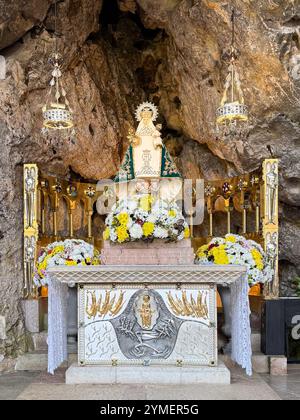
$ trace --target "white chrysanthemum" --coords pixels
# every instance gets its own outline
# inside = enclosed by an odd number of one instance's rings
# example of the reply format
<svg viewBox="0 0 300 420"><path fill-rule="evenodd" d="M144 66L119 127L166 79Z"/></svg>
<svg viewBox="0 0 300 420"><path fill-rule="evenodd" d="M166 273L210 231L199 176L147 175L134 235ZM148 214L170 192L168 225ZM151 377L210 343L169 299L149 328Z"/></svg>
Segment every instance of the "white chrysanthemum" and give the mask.
<svg viewBox="0 0 300 420"><path fill-rule="evenodd" d="M143 236L143 230L141 226L141 225L137 224L133 224L129 230L130 235L132 239L137 240L142 238Z"/></svg>
<svg viewBox="0 0 300 420"><path fill-rule="evenodd" d="M168 231L165 229L159 226L157 226L154 231L154 237L160 239L164 239L168 238L169 234L168 236Z"/></svg>
<svg viewBox="0 0 300 420"><path fill-rule="evenodd" d="M220 245L222 245L226 243L225 239L220 237L218 237L214 238L211 242L210 245L218 243Z"/></svg>
<svg viewBox="0 0 300 420"><path fill-rule="evenodd" d="M152 212L152 214L151 212L147 218L147 222L154 223L154 224L158 221L159 217L159 212Z"/></svg>
<svg viewBox="0 0 300 420"><path fill-rule="evenodd" d="M184 232L182 233L178 236L178 240L180 241L184 239Z"/></svg>
<svg viewBox="0 0 300 420"><path fill-rule="evenodd" d="M141 221L146 221L146 220L148 216L148 212L144 211L140 209L138 209L135 213L135 218L138 219L143 220Z"/></svg>
<svg viewBox="0 0 300 420"><path fill-rule="evenodd" d="M131 213L133 213L137 207L138 206L138 202L134 200L129 200L127 204L128 211Z"/></svg>
<svg viewBox="0 0 300 420"><path fill-rule="evenodd" d="M110 232L110 239L112 242L116 242L117 240L117 235L114 229L111 229Z"/></svg>
<svg viewBox="0 0 300 420"><path fill-rule="evenodd" d="M108 227L109 226L112 224L113 219L113 215L112 213L108 215L105 221L105 223Z"/></svg>

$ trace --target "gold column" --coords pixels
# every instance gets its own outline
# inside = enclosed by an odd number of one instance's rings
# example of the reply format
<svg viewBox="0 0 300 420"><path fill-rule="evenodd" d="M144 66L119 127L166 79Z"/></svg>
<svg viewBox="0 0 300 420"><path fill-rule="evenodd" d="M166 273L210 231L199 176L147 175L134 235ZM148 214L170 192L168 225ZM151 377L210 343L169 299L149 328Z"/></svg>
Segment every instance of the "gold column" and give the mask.
<svg viewBox="0 0 300 420"><path fill-rule="evenodd" d="M213 214L212 210L209 214L209 236L212 237L213 237Z"/></svg>
<svg viewBox="0 0 300 420"><path fill-rule="evenodd" d="M53 205L52 209L53 215L53 235L55 239L56 240L58 236L57 213L58 208L59 204L58 192L54 192L53 197Z"/></svg>
<svg viewBox="0 0 300 420"><path fill-rule="evenodd" d="M73 217L73 213L76 208L76 206L77 202L74 200L70 200L69 203L69 234L70 238L73 238L74 236L74 232Z"/></svg>
<svg viewBox="0 0 300 420"><path fill-rule="evenodd" d="M247 232L247 210L245 206L243 209L243 234L246 234Z"/></svg>
<svg viewBox="0 0 300 420"><path fill-rule="evenodd" d="M227 214L227 233L230 234L231 232L231 213L232 209L230 201L232 199L228 198L226 199L225 200L225 207Z"/></svg>
<svg viewBox="0 0 300 420"><path fill-rule="evenodd" d="M34 164L25 164L23 169L24 179L23 185L24 203L24 298L37 298L38 291L33 282L33 276L37 258L37 245L39 233L38 220L38 167Z"/></svg>
<svg viewBox="0 0 300 420"><path fill-rule="evenodd" d="M92 242L93 241L92 230L92 223L93 209L93 205L95 201L96 191L92 186L89 186L88 188L84 190L84 197L85 197L84 201L85 211L87 217L88 237L88 241Z"/></svg>
<svg viewBox="0 0 300 420"><path fill-rule="evenodd" d="M273 282L265 286L265 297L269 299L278 299L280 292L280 288L278 268L278 254L279 248L278 240L279 236L278 205L279 168L278 167L279 163L278 159L268 159L264 161L263 168L263 195L262 199L263 223L263 234L265 246L265 250L272 265L274 271Z"/></svg>
<svg viewBox="0 0 300 420"><path fill-rule="evenodd" d="M259 233L260 231L260 207L258 203L256 203L256 233Z"/></svg>
<svg viewBox="0 0 300 420"><path fill-rule="evenodd" d="M213 210L214 212L213 203L213 198L216 191L216 188L213 186L209 184L205 186L205 193L207 205L207 211L209 215L209 236L212 237L213 237Z"/></svg>

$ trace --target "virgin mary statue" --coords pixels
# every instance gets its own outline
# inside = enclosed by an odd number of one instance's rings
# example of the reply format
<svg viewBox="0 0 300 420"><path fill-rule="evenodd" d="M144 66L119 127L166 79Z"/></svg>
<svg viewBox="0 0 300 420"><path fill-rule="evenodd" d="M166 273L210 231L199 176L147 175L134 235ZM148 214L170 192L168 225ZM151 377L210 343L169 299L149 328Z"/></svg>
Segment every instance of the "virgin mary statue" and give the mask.
<svg viewBox="0 0 300 420"><path fill-rule="evenodd" d="M137 130L130 129L128 137L130 144L120 169L114 180L115 183L131 183L130 193L138 192L139 193L146 193L153 192L153 188L160 192L162 198L169 199L174 199L181 189L182 178L174 162L162 141L160 130L162 129L160 125L155 126L154 123L158 116L158 112L157 108L154 104L146 102L139 106L136 112L136 118L139 123ZM132 188L136 189L133 192Z"/></svg>

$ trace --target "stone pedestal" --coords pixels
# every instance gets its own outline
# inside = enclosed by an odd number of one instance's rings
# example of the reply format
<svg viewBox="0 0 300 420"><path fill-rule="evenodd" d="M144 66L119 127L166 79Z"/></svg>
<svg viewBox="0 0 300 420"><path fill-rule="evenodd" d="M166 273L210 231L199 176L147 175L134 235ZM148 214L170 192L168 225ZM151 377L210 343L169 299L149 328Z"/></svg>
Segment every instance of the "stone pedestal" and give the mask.
<svg viewBox="0 0 300 420"><path fill-rule="evenodd" d="M34 299L22 300L22 306L24 315L25 323L26 330L31 333L38 333L44 330L44 316L47 311L47 299L41 298L39 299Z"/></svg>
<svg viewBox="0 0 300 420"><path fill-rule="evenodd" d="M109 385L114 384L157 384L161 385L210 384L228 385L232 382L230 372L222 362L219 362L219 365L215 367L208 367L204 366L198 367L154 366L150 366L146 367L142 366L118 366L114 367L102 366L90 366L80 367L74 363L66 372L66 384L105 384Z"/></svg>
<svg viewBox="0 0 300 420"><path fill-rule="evenodd" d="M176 243L166 243L162 240L156 240L151 243L139 242L135 242L123 244L113 244L108 241L105 241L101 256L103 264L108 265L183 265L194 264L194 252L190 239L186 240L183 240Z"/></svg>

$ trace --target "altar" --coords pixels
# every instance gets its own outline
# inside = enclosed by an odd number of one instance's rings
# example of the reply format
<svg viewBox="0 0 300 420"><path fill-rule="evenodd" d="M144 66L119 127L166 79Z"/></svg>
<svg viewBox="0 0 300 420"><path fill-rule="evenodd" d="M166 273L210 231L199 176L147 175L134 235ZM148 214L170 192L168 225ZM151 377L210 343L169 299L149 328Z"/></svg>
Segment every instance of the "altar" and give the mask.
<svg viewBox="0 0 300 420"><path fill-rule="evenodd" d="M25 171L25 220L29 227L25 239L25 257L26 290L32 289L31 282L38 288L48 286L48 371L52 374L68 357L68 299L70 288L77 289L78 326L75 324L75 334L78 340L78 360L66 372L66 383L115 384L137 383L150 384L192 384L203 383L230 384L230 372L218 357L218 337L217 292L220 287L224 318L222 332L229 341L223 349L234 361L252 375L249 287L266 283L266 291L276 279L278 257L276 253L278 238L276 223L278 191L275 187L278 171L277 162L265 161L262 180L257 174L234 178L231 182L207 183L204 189L193 188L189 182L185 183L171 155L162 140L161 125L154 125L158 115L157 106L147 102L137 107L136 116L139 123L137 129L131 128L128 135L129 145L115 178L99 193L94 186L42 182L39 188L32 178L37 172L37 166L29 166ZM47 213L53 222L53 234L43 240L47 245L35 263L31 257L39 230L32 204L39 191L42 195L40 201L44 207L52 193L50 213L41 207L42 222L40 230L45 233ZM74 218L77 202L84 202L88 237L84 240L74 235ZM68 200L69 238L60 238L58 230L58 206L64 199ZM223 237L214 236L214 214L218 209L226 214L227 234ZM210 236L196 240L193 229L204 220L197 216L203 214L206 206ZM241 212L243 236L232 233L231 215L233 208ZM93 236L92 222L95 208L99 216L106 216L101 233L101 240ZM251 213L255 218L255 232L247 233ZM251 196L254 201L251 207L248 202Z"/></svg>
<svg viewBox="0 0 300 420"><path fill-rule="evenodd" d="M49 338L48 372L53 373L67 358L67 299L69 287L78 287L78 362L70 367L66 374L66 382L70 384L89 383L152 383L207 383L230 384L230 372L218 358L217 293L217 285L225 285L231 288L232 304L232 359L246 369L247 373L251 375L251 349L248 290L248 286L245 280L246 268L241 266L155 265L104 265L85 267L57 267L49 269L51 280L49 284Z"/></svg>

